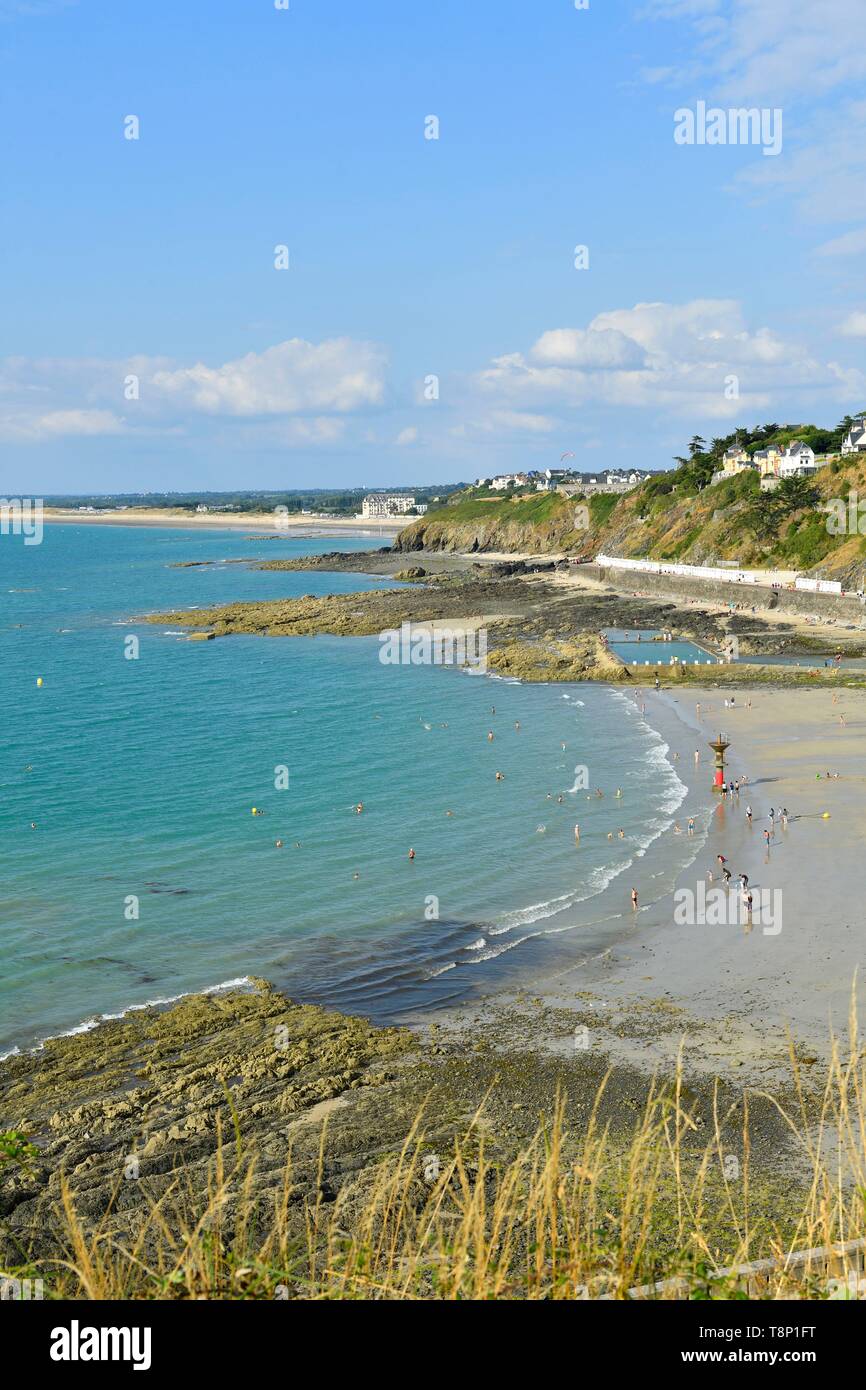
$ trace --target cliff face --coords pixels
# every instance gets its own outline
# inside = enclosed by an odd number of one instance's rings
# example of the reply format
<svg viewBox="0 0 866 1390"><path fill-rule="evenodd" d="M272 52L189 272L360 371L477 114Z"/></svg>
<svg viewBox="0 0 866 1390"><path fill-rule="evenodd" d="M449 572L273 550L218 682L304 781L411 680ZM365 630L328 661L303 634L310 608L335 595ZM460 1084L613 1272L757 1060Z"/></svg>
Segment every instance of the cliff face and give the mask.
<svg viewBox="0 0 866 1390"><path fill-rule="evenodd" d="M577 524L577 508L570 500L553 493L536 497L487 500L470 498L421 518L400 532L394 546L400 551L441 550L465 553L490 552L537 554L560 553L578 553L587 540L587 532Z"/></svg>
<svg viewBox="0 0 866 1390"><path fill-rule="evenodd" d="M445 550L464 553L563 554L590 559L602 551L617 555L699 564L735 561L742 565L793 569L840 580L848 588L860 588L866 579L866 516L857 516L857 498L866 496L866 457L820 469L812 481L819 498L804 508L784 510L767 527L755 524L778 504L758 490L756 474L743 474L697 493L686 493L676 474L658 475L625 496L601 495L588 500L551 494L495 499L468 496L431 513L408 526L396 538L395 549L405 552ZM831 502L844 513L845 534L835 535L828 530L826 508Z"/></svg>

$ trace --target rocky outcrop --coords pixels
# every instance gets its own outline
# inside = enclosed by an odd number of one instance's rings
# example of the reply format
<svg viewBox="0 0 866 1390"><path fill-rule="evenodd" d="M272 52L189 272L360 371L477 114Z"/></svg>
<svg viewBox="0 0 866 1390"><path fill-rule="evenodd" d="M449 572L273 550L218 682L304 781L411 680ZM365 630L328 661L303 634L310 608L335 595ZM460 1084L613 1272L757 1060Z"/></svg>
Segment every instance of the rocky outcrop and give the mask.
<svg viewBox="0 0 866 1390"><path fill-rule="evenodd" d="M256 1154L255 1197L264 1210L282 1187L290 1144L297 1139L300 1188L314 1189L315 1148L309 1153L299 1121L344 1104L361 1089L378 1095L415 1044L409 1033L288 1001L260 980L249 992L192 996L167 1009L140 1010L86 1033L50 1041L38 1052L6 1059L0 1086L0 1129L24 1132L39 1156L19 1168L4 1167L0 1192L0 1261L18 1263L22 1250L33 1256L56 1255L62 1222L61 1177L70 1185L78 1218L88 1226L110 1217L115 1229L132 1235L155 1202L167 1197L176 1181L175 1169L182 1163L188 1183L203 1199L208 1191L210 1166L219 1140ZM365 1120L356 1110L355 1163L376 1154L382 1128L374 1104ZM394 1114L402 1128L408 1117L398 1105Z"/></svg>

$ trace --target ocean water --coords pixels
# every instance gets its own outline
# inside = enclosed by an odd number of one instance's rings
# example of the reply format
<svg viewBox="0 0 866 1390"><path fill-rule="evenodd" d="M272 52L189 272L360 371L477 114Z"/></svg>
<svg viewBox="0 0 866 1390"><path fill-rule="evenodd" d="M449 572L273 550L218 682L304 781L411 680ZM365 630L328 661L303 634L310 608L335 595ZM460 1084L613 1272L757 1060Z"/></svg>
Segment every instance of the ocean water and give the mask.
<svg viewBox="0 0 866 1390"><path fill-rule="evenodd" d="M452 1001L593 950L627 920L632 873L646 857L641 896L669 887L686 838L665 835L687 794L665 755L666 746L626 695L598 686L528 685L442 668L382 665L378 639L232 637L203 644L138 620L148 612L241 599L345 592L394 582L353 574L261 573L239 564L171 569L176 561L301 554L335 548L334 539L249 540L229 532L54 525L39 547L0 537L0 702L0 822L4 849L0 871L0 1053L144 1004L254 976L267 977L290 994L385 1019ZM138 659L124 656L130 633L140 640ZM340 539L341 549L366 548L371 540Z"/></svg>

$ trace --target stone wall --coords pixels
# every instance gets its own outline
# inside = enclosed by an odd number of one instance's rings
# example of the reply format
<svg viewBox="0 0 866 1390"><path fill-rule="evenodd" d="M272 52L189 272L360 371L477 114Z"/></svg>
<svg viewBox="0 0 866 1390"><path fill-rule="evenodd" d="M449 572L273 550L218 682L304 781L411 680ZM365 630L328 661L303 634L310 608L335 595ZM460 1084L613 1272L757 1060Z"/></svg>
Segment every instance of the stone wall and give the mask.
<svg viewBox="0 0 866 1390"><path fill-rule="evenodd" d="M797 616L815 616L866 625L866 607L858 599L786 589L774 590L756 585L739 585L675 576L623 570L589 564L580 567L578 571L609 585L625 595L634 592L665 597L675 602L684 597L727 605L732 602L743 609L753 609L757 612L772 610Z"/></svg>

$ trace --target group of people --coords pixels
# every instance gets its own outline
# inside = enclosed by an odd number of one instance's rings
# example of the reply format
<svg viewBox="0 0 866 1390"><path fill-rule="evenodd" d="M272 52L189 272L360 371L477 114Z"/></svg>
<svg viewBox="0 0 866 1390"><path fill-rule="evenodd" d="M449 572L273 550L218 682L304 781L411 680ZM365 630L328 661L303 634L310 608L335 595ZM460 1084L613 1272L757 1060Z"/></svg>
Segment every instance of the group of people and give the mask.
<svg viewBox="0 0 866 1390"><path fill-rule="evenodd" d="M747 912L751 913L753 905L753 896L749 881L749 877L746 873L742 872L737 875L742 900ZM720 852L716 857L717 862L721 865L721 873L723 882L726 887L732 881L732 875L727 866L727 858ZM707 870L707 882L714 883L714 875L712 870Z"/></svg>

